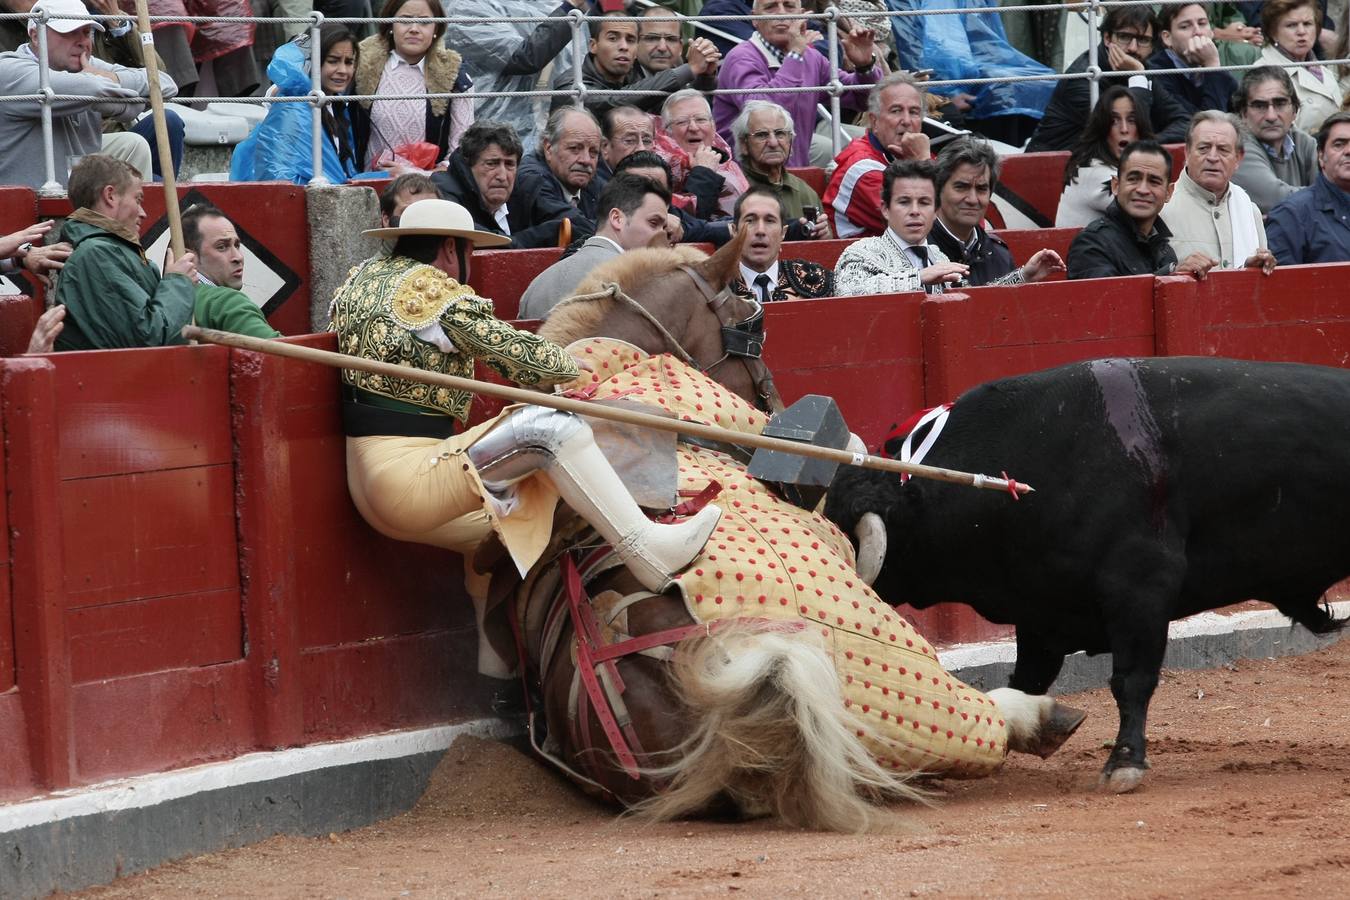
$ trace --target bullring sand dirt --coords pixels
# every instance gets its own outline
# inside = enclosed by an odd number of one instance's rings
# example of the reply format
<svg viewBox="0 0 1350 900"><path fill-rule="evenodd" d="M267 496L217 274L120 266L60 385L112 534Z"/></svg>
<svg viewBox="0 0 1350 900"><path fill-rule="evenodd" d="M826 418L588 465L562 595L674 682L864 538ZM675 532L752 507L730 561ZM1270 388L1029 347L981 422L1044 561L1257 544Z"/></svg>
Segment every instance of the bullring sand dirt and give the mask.
<svg viewBox="0 0 1350 900"><path fill-rule="evenodd" d="M766 823L684 822L651 826L617 818L512 746L465 737L450 748L414 810L366 829L312 839L279 837L250 847L183 860L76 895L83 898L323 898L804 896L875 897L1350 897L1350 646L1349 640L1305 657L1246 661L1219 670L1166 671L1152 706L1149 733L1152 770L1141 791L1120 797L1093 790L1117 723L1113 700L1105 689L1065 698L1091 714L1079 733L1051 760L1013 755L1000 775L985 780L933 782L937 807L897 807L900 822L861 836L812 833Z"/></svg>

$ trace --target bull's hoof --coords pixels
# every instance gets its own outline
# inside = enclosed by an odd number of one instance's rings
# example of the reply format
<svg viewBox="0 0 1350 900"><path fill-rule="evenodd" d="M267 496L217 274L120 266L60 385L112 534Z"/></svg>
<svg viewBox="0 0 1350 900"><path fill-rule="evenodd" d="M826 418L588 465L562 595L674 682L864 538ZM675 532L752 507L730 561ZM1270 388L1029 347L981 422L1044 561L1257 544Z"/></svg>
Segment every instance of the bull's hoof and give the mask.
<svg viewBox="0 0 1350 900"><path fill-rule="evenodd" d="M1032 752L1044 759L1054 754L1076 731L1086 718L1087 712L1055 702L1049 717L1040 728L1035 745L1028 748L1027 752Z"/></svg>
<svg viewBox="0 0 1350 900"><path fill-rule="evenodd" d="M1108 772L1103 772L1098 784L1099 789L1118 794L1128 793L1136 789L1144 780L1146 769L1142 767L1123 766Z"/></svg>

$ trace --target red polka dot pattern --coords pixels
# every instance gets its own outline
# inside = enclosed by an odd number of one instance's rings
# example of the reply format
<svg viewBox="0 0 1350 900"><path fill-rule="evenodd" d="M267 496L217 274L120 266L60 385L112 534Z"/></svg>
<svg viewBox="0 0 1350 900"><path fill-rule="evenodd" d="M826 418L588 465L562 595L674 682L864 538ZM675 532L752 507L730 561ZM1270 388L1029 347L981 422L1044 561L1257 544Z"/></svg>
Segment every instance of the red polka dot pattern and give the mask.
<svg viewBox="0 0 1350 900"><path fill-rule="evenodd" d="M987 774L1000 766L1006 753L1006 728L990 699L947 674L929 643L856 577L852 545L840 531L822 517L779 500L767 487L746 475L744 466L722 454L681 444L677 448L679 489L691 496L716 480L723 488L714 501L724 513L704 552L676 580L692 616L701 621L747 617L811 621L835 660L845 704L859 715L865 738L879 760L893 768L968 776ZM622 342L596 338L568 348L596 363L596 400L619 396L659 406L685 419L758 434L768 418L718 384L667 355L651 357Z"/></svg>

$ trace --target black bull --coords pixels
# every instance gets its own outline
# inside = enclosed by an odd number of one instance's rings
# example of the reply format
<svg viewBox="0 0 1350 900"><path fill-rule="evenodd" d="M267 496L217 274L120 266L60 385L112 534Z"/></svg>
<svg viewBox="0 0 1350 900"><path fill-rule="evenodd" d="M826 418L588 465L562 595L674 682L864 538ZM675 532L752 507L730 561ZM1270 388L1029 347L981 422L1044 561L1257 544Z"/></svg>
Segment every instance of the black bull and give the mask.
<svg viewBox="0 0 1350 900"><path fill-rule="evenodd" d="M1322 601L1325 591L1350 573L1350 529L1344 528L1350 478L1350 372L1324 367L1200 358L1089 361L986 384L962 395L925 463L973 472L1005 471L1038 490L1016 502L1004 495L915 478L902 485L893 475L845 466L830 489L825 514L849 532L868 511L880 514L888 542L875 587L884 600L923 608L944 601L964 602L995 623L1016 625L1017 656L1010 686L1032 693L1048 692L1069 652L1112 653L1111 687L1120 715L1119 734L1103 775L1113 790L1130 790L1146 770L1145 719L1165 653L1169 620L1252 598L1265 601L1319 635L1342 627Z"/></svg>

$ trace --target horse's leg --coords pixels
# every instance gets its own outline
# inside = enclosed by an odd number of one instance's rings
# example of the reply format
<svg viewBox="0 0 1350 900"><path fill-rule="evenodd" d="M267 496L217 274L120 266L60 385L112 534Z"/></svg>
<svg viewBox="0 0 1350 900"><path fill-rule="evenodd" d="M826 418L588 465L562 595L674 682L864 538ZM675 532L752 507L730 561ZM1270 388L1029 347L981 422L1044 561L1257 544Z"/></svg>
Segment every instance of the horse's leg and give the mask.
<svg viewBox="0 0 1350 900"><path fill-rule="evenodd" d="M995 702L1007 725L1009 749L1047 758L1068 740L1086 718L1086 712L1057 702L1049 696L1027 694L1013 688L996 688L987 694Z"/></svg>

